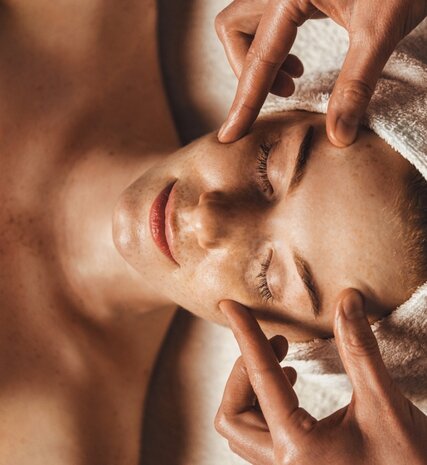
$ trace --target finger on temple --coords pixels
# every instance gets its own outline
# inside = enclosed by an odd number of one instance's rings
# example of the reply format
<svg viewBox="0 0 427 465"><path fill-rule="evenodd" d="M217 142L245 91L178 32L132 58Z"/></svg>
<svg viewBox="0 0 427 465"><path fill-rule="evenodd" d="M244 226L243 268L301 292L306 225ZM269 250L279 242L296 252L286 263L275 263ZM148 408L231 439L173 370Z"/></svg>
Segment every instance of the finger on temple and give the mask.
<svg viewBox="0 0 427 465"><path fill-rule="evenodd" d="M293 426L289 418L298 407L298 399L291 385L279 364L270 344L253 316L241 305L232 301L222 301L219 306L227 319L239 345L250 381L258 400L265 418L273 437L283 435L287 428Z"/></svg>
<svg viewBox="0 0 427 465"><path fill-rule="evenodd" d="M356 398L360 397L365 399L371 394L376 398L380 397L385 399L390 393L390 388L392 381L385 366L376 340L364 311L364 303L361 294L353 289L348 289L341 294L337 309L334 333L339 353L346 371L351 381Z"/></svg>
<svg viewBox="0 0 427 465"><path fill-rule="evenodd" d="M328 137L333 144L339 147L349 146L355 140L360 122L365 113L372 96L381 73L394 48L394 43L387 38L384 44L368 44L365 36L358 37L350 37L350 46L328 104L326 124Z"/></svg>
<svg viewBox="0 0 427 465"><path fill-rule="evenodd" d="M294 42L297 31L297 24L289 15L281 2L269 2L266 10L261 19L253 41L246 56L235 97L227 118L218 136L220 142L226 143L235 141L244 135L254 122L275 80L279 70L286 58Z"/></svg>

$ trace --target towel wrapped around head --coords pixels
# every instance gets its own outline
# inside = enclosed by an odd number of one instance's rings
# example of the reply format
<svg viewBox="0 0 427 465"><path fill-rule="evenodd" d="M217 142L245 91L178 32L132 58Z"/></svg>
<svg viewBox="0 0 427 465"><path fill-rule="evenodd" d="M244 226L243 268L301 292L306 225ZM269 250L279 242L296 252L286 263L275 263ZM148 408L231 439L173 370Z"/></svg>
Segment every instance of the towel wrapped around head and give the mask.
<svg viewBox="0 0 427 465"><path fill-rule="evenodd" d="M390 59L380 79L363 123L417 168L427 180L427 19L399 45ZM385 363L394 379L398 382L403 392L420 408L427 414L427 282L407 301L388 316L375 323L372 327L378 341ZM292 344L285 362L290 362L309 384L314 383L319 386L342 394L341 403L347 402L351 392L351 387L343 369L334 340L319 340ZM298 84L295 94L286 99L270 97L264 106L263 113L293 110L304 110L326 114L328 100L344 59L343 46L338 46L335 54L330 53L328 62L321 71L314 71L305 75Z"/></svg>

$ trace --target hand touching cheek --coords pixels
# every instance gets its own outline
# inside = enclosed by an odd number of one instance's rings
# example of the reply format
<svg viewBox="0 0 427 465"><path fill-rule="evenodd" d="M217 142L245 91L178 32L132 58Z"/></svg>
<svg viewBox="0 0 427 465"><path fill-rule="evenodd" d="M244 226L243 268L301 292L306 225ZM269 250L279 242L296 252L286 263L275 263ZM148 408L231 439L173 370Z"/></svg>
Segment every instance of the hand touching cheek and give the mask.
<svg viewBox="0 0 427 465"><path fill-rule="evenodd" d="M347 290L343 295L336 311L335 335L342 361L353 386L353 396L350 404L319 422L300 407L297 396L292 387L296 375L291 370L283 371L278 362L286 352L287 346L281 339L267 340L255 320L243 306L231 301L224 301L219 305L227 318L242 352L242 358L238 360L230 376L216 420L216 428L228 441L231 449L246 460L255 465L306 465L314 463L321 465L389 465L425 465L427 461L427 417L402 395L387 372L379 351L377 343L364 314L362 297L356 291ZM281 353L276 347L281 343Z"/></svg>

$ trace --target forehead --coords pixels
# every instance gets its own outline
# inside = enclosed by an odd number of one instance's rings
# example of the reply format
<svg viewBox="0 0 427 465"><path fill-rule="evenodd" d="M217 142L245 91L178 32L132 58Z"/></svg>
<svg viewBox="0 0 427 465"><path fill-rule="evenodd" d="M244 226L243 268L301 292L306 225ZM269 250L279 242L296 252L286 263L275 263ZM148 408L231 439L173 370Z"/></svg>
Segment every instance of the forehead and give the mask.
<svg viewBox="0 0 427 465"><path fill-rule="evenodd" d="M308 119L314 118L318 118L325 119L325 115L323 114L305 111L295 110L293 111L283 111L265 112L258 118L254 124L254 127L261 126L266 123L271 123L293 124L299 122L304 122Z"/></svg>

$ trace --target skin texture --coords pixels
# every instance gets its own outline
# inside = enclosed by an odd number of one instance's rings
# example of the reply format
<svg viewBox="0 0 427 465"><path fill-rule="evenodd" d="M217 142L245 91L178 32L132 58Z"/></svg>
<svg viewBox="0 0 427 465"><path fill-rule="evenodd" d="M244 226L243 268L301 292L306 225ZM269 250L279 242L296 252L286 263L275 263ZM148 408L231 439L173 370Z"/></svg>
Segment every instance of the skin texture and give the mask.
<svg viewBox="0 0 427 465"><path fill-rule="evenodd" d="M350 46L329 102L327 114L327 133L331 143L339 147L346 147L355 140L359 123L370 101L378 79L388 59L398 43L427 16L427 2L423 0L358 0L236 0L219 14L216 20L216 29L225 49L230 64L239 80L235 98L219 136L220 142L231 142L242 136L254 122L269 91L286 98L294 92L293 78L300 76L303 71L302 63L289 52L297 34L297 28L309 19L328 17L348 31Z"/></svg>
<svg viewBox="0 0 427 465"><path fill-rule="evenodd" d="M295 381L295 373L282 369L279 364L288 351L286 338L275 338L269 343L253 316L243 306L231 301L221 302L220 306L227 318L239 345L242 355L237 361L230 375L215 422L217 430L227 439L232 450L253 465L303 465L313 463L339 465L385 465L391 463L398 465L425 465L427 461L427 417L403 396L388 374L380 354L377 343L365 316L363 301L359 293L349 289L340 295L337 306L334 332L341 359L353 386L353 396L350 404L322 420L318 421L298 405L298 398L292 387ZM394 441L383 441L391 437Z"/></svg>
<svg viewBox="0 0 427 465"><path fill-rule="evenodd" d="M0 463L19 465L59 464L64 465L135 465L140 463L144 401L152 367L176 306L157 297L115 249L111 236L112 211L119 195L138 175L179 146L163 89L157 60L155 3L150 0L111 1L83 0L64 2L14 0L1 2L0 72L0 204Z"/></svg>
<svg viewBox="0 0 427 465"><path fill-rule="evenodd" d="M163 289L168 286L197 310L202 294L193 300L178 293L178 285L190 286L188 281L174 281L164 256L148 247L144 272L139 274L118 252L111 237L113 211L122 192L141 175L157 164L142 187L155 195L172 168L167 155L178 150L179 144L162 87L156 40L156 4L151 0L128 0L124 2L101 0L79 0L64 2L14 0L1 2L0 75L1 106L0 111L0 272L0 462L17 465L54 463L64 465L131 465L140 463L141 426L146 392L151 371L176 303ZM214 296L220 299L232 294L231 283L228 291ZM194 166L187 176L197 173Z"/></svg>
<svg viewBox="0 0 427 465"><path fill-rule="evenodd" d="M157 293L203 317L217 322L225 323L216 305L223 298L232 299L252 308L268 333L279 332L294 340L331 336L333 332L333 317L332 304L340 291L351 286L357 289L366 297L370 319L377 319L390 311L409 297L412 285L401 273L401 257L404 252L400 220L393 212L397 192L403 189L403 181L410 165L369 131L363 131L357 143L347 150L337 149L325 137L325 116L301 112L274 115L257 122L250 135L234 144L221 145L212 134L179 151L145 173L123 193L115 209L113 233L116 245L127 261L136 268ZM171 249L178 265L162 255L154 244L148 226L149 209L155 197L173 180L177 180L170 198L172 237ZM311 310L310 300L297 271L293 256L295 249L309 263L320 297L320 315L315 316ZM291 193L289 187L300 143L311 125L313 129L312 149L300 184ZM265 191L265 183L259 181L257 159L260 144L275 143L268 158L267 175L274 191ZM267 284L274 296L267 301L261 297L259 272L272 250L272 258L267 274Z"/></svg>

